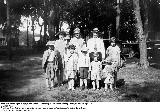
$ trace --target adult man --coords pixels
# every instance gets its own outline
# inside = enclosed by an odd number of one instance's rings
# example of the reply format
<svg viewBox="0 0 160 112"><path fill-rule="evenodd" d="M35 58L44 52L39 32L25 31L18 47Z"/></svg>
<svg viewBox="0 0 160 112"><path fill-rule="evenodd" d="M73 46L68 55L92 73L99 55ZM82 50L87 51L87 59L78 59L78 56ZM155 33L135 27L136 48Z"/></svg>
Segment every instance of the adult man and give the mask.
<svg viewBox="0 0 160 112"><path fill-rule="evenodd" d="M82 40L80 33L80 29L78 28L77 27L74 31L74 37L70 40L70 44L72 44L76 46L75 52L79 55L81 53L81 49L85 41L84 40L83 38Z"/></svg>
<svg viewBox="0 0 160 112"><path fill-rule="evenodd" d="M104 43L102 39L98 38L98 30L99 32L98 28L94 28L92 32L93 34L93 38L90 38L87 42L87 46L89 50L89 53L96 53L97 52L98 53L99 52L101 56L102 54L101 58L103 59L97 59L101 61L101 60L105 59L105 50Z"/></svg>
<svg viewBox="0 0 160 112"><path fill-rule="evenodd" d="M56 58L56 54L54 50L54 43L55 45L54 41L48 41L46 45L47 47L48 45L48 49L45 51L44 52L42 62L42 67L44 70L44 72L46 76L46 85L49 91L50 89L51 91L51 87L52 89L54 85L55 76L56 78L55 73L57 69L57 65L56 60L57 62Z"/></svg>
<svg viewBox="0 0 160 112"><path fill-rule="evenodd" d="M65 75L64 74L64 57L66 45L66 41L65 43L64 38L66 35L67 34L63 31L61 31L56 35L59 35L59 40L56 40L55 43L55 50L57 51L58 61L58 69L57 74L58 78L57 76L58 80L58 86L63 85L63 80Z"/></svg>

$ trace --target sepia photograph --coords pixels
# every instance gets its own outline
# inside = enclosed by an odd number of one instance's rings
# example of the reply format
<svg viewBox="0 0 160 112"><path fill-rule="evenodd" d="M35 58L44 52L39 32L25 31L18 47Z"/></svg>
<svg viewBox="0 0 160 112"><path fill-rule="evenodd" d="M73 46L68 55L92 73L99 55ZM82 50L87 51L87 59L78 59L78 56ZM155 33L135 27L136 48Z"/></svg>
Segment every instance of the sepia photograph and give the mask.
<svg viewBox="0 0 160 112"><path fill-rule="evenodd" d="M160 102L160 0L0 0L0 102L38 102L76 102L86 102L90 103L103 102ZM79 106L77 109L84 109ZM2 106L1 106L1 108L7 108Z"/></svg>

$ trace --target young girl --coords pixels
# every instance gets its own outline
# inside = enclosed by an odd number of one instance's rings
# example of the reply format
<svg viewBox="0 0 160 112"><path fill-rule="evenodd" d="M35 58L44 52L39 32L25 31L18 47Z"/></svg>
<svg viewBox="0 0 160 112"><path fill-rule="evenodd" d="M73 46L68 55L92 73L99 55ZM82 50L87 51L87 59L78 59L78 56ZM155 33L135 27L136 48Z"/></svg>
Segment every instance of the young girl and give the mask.
<svg viewBox="0 0 160 112"><path fill-rule="evenodd" d="M100 89L99 86L99 82L101 79L102 63L101 62L97 60L97 56L95 56L93 62L92 60L90 68L91 74L91 78L93 89L94 91L96 88L97 85L97 90Z"/></svg>
<svg viewBox="0 0 160 112"><path fill-rule="evenodd" d="M73 51L75 50L75 46L73 45L69 45L69 49L70 53L67 57L66 64L66 69L67 73L66 74L66 79L68 79L68 89L71 90L75 90L74 87L74 80L76 75L77 69L77 58L78 60L77 54Z"/></svg>
<svg viewBox="0 0 160 112"><path fill-rule="evenodd" d="M108 62L103 70L103 77L105 80L104 79L105 87L105 91L108 90L108 86L111 90L113 90L114 82L114 67L110 64Z"/></svg>

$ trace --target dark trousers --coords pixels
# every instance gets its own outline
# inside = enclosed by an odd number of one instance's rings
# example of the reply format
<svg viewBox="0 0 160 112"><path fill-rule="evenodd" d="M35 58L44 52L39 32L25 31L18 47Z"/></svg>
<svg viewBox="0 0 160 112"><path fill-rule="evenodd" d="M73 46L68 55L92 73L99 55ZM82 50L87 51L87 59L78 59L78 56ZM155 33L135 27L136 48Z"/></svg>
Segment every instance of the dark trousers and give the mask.
<svg viewBox="0 0 160 112"><path fill-rule="evenodd" d="M88 73L89 67L81 67L79 68L80 74L80 78L83 79L87 79L88 77Z"/></svg>

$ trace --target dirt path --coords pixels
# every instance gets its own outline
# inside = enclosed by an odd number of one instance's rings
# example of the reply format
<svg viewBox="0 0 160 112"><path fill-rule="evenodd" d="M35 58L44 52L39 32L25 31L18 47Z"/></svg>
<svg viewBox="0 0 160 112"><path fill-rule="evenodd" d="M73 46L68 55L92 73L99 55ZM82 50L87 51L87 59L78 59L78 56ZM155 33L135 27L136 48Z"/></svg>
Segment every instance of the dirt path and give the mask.
<svg viewBox="0 0 160 112"><path fill-rule="evenodd" d="M104 88L98 91L86 90L80 92L78 88L73 92L67 90L67 84L64 84L66 85L60 87L56 87L56 89L51 91L46 91L45 80L41 67L41 57L39 56L31 56L26 58L19 60L11 62L6 62L0 61L0 80L1 78L0 85L0 101L9 101L14 102L18 101L19 102L23 101L24 102L29 101L33 102L46 101L59 102L57 101L64 102L99 102L116 102L121 101L119 102L126 101L160 101L160 95L159 97L160 87L160 74L159 70L151 68L145 71L140 69L135 66L128 66L123 68L119 71L118 78L120 82L118 83L120 87L113 91L104 92ZM125 85L123 86L121 85L121 81L125 80Z"/></svg>

